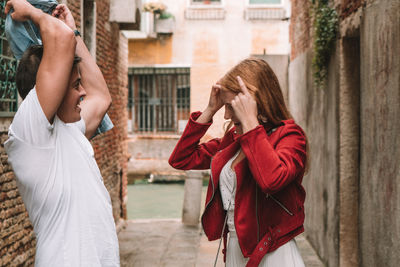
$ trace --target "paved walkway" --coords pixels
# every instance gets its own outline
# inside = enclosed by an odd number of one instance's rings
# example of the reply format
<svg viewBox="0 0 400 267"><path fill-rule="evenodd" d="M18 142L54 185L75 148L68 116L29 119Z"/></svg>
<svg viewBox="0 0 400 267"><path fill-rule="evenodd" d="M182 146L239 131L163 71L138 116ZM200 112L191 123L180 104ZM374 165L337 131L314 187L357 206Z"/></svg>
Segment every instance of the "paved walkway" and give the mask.
<svg viewBox="0 0 400 267"><path fill-rule="evenodd" d="M218 241L209 242L202 231L200 227L192 227L184 226L179 219L170 219L165 220L135 220L127 221L125 225L118 235L120 247L121 263L121 267L152 267L165 266L176 267L180 266L185 267L190 266L203 267L213 266L215 258L215 254L218 248ZM301 234L296 240L304 260L307 267L324 267L305 238ZM217 266L223 267L222 252L219 257Z"/></svg>

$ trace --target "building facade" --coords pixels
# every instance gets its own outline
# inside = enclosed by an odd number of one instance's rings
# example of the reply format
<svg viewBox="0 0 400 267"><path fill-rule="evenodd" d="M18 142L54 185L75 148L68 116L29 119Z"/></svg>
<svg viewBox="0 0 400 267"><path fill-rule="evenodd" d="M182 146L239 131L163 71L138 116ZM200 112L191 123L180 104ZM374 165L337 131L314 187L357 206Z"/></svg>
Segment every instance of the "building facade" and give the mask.
<svg viewBox="0 0 400 267"><path fill-rule="evenodd" d="M187 122L190 112L203 110L207 105L212 84L216 83L226 72L241 60L253 55L255 56L270 57L279 73L285 94L287 96L287 76L288 56L290 49L288 36L289 30L290 2L286 0L242 0L238 1L222 0L209 1L189 0L162 0L167 8L165 12L173 15L142 13L141 24L139 30L123 32L129 39L129 127L130 134L129 151L132 155L129 168L133 175L144 177L152 173L160 176L177 175L168 165L167 160ZM205 136L204 140L222 136L224 132L223 109L214 116L214 122ZM151 1L141 1L145 4Z"/></svg>

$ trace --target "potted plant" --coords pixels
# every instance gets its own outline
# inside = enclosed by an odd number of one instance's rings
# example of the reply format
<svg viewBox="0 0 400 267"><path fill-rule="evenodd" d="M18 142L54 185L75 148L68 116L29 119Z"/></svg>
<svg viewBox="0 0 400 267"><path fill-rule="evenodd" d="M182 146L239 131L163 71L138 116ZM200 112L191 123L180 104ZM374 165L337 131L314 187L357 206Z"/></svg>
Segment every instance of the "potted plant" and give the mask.
<svg viewBox="0 0 400 267"><path fill-rule="evenodd" d="M167 9L166 5L160 2L148 2L143 5L143 11L152 13L154 16L154 27L155 32L160 33L168 33L166 34L172 33L175 25L175 19L174 15L167 11Z"/></svg>
<svg viewBox="0 0 400 267"><path fill-rule="evenodd" d="M166 10L166 5L160 2L148 2L143 5L143 10L144 12L148 12L152 13L156 16L157 15L159 15Z"/></svg>

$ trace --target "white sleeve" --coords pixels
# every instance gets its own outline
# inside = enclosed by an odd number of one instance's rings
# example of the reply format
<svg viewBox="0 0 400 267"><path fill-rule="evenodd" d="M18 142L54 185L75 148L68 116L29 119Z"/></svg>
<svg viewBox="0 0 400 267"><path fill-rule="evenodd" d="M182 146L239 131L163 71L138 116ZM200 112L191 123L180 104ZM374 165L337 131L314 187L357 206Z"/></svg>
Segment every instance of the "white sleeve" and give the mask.
<svg viewBox="0 0 400 267"><path fill-rule="evenodd" d="M35 88L33 88L22 102L16 114L10 127L11 131L10 132L18 138L25 142L35 146L44 147L54 146L54 137L53 133L54 125L50 124L45 115L39 102L36 92Z"/></svg>
<svg viewBox="0 0 400 267"><path fill-rule="evenodd" d="M85 122L83 118L80 118L82 119L78 121L73 123L72 124L76 126L79 130L81 132L85 135L86 130L86 126Z"/></svg>

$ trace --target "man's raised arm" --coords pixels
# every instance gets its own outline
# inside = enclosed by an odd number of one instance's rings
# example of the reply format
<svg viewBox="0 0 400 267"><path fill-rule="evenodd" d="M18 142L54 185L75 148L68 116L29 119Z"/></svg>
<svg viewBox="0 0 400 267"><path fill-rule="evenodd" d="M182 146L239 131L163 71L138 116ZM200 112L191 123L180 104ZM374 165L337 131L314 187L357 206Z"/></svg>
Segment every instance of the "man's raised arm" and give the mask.
<svg viewBox="0 0 400 267"><path fill-rule="evenodd" d="M86 125L86 132L85 134L87 138L91 138L94 134L105 114L111 104L111 97L106 83L102 73L88 50L81 37L77 35L77 43L76 52L77 56L81 57L82 59L79 65L79 69L81 77L81 83L86 92L86 95L80 105L81 109L81 113ZM71 13L67 6L62 3L55 8L52 15L57 17L61 20L73 30L76 30L75 22Z"/></svg>
<svg viewBox="0 0 400 267"><path fill-rule="evenodd" d="M21 21L31 20L39 27L43 45L43 54L36 78L36 89L39 101L43 111L49 122L52 122L59 107L62 102L68 86L71 73L76 46L76 40L73 32L66 24L34 7L25 0L11 0L6 3L5 14L12 12L11 16L14 20Z"/></svg>

